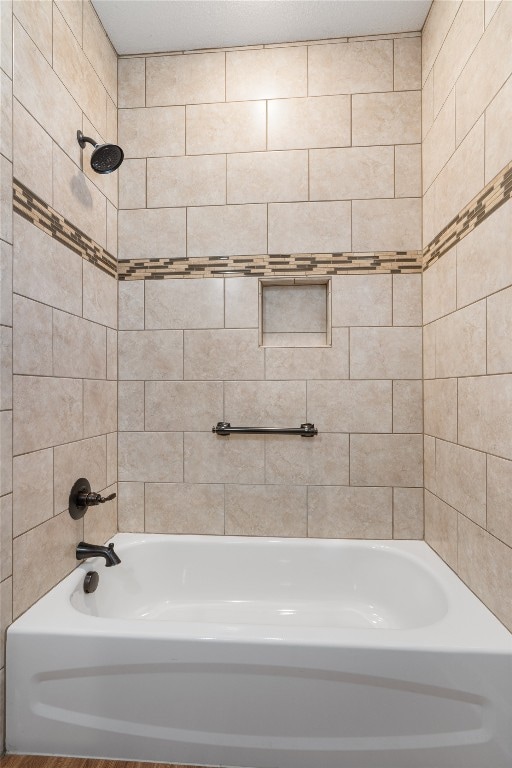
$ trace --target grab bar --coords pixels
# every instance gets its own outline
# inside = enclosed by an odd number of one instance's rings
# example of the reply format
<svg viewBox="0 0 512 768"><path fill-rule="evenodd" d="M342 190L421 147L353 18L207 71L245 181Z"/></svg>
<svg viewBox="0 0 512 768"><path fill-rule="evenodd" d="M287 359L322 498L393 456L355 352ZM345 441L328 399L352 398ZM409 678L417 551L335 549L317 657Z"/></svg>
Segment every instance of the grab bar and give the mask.
<svg viewBox="0 0 512 768"><path fill-rule="evenodd" d="M212 432L218 435L225 436L232 434L276 434L299 435L305 437L312 437L318 434L318 429L311 423L304 423L298 428L285 428L263 427L231 427L230 422L219 422L212 428Z"/></svg>

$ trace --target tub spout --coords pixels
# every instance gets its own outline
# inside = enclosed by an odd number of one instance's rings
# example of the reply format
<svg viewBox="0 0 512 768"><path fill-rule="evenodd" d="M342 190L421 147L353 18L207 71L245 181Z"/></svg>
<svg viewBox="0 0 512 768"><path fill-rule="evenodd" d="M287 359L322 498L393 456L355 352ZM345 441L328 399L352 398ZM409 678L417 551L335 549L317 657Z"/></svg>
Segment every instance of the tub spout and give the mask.
<svg viewBox="0 0 512 768"><path fill-rule="evenodd" d="M105 564L107 568L121 563L121 560L115 552L113 543L110 543L107 547L103 546L90 544L82 541L77 545L76 554L76 560L83 560L87 558L100 556L105 558Z"/></svg>

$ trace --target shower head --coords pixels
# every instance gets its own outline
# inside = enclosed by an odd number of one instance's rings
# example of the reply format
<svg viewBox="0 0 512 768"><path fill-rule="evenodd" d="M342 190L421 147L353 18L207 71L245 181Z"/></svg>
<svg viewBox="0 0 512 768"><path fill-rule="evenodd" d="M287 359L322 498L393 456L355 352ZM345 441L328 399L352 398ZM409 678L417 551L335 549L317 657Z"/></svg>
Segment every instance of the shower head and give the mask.
<svg viewBox="0 0 512 768"><path fill-rule="evenodd" d="M83 135L79 129L77 132L77 139L80 146L84 150L86 143L92 144L94 148L91 158L91 166L94 171L101 174L107 174L117 170L123 161L124 157L123 151L119 146L112 144L98 144L92 139Z"/></svg>

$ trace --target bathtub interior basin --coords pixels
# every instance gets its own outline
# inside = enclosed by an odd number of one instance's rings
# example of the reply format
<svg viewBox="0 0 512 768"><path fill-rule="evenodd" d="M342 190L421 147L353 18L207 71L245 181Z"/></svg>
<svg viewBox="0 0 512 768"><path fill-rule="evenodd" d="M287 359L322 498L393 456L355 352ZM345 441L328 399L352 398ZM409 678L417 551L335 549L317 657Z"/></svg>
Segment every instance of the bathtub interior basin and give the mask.
<svg viewBox="0 0 512 768"><path fill-rule="evenodd" d="M74 609L92 616L182 622L226 624L360 628L409 629L429 625L442 619L448 611L448 601L438 577L422 563L404 551L399 551L382 542L346 542L342 548L333 541L312 541L267 539L263 561L261 541L227 537L223 541L206 537L184 537L171 542L158 538L148 541L143 549L135 545L124 547L122 568L109 569L107 590L100 586L93 594L85 594L79 584L71 594Z"/></svg>

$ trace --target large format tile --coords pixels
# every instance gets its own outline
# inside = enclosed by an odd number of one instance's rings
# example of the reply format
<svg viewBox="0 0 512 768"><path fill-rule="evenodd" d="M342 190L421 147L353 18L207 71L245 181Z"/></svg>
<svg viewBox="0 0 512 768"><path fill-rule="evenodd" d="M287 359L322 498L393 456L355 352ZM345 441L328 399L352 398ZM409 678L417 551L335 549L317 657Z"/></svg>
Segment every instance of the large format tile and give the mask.
<svg viewBox="0 0 512 768"><path fill-rule="evenodd" d="M436 342L435 353L436 377L444 378L482 375L486 373L486 308L485 301L481 301L441 318L436 323Z"/></svg>
<svg viewBox="0 0 512 768"><path fill-rule="evenodd" d="M437 116L432 127L424 138L422 148L423 190L427 190L455 150L455 90L453 90Z"/></svg>
<svg viewBox="0 0 512 768"><path fill-rule="evenodd" d="M145 106L146 68L146 60L144 57L134 58L118 58L118 108L132 108Z"/></svg>
<svg viewBox="0 0 512 768"><path fill-rule="evenodd" d="M423 440L421 435L383 434L373 434L363 435L353 434L350 440L350 485L373 486L403 486L418 487L423 485Z"/></svg>
<svg viewBox="0 0 512 768"><path fill-rule="evenodd" d="M392 387L390 381L350 381L308 381L308 420L313 421L321 432L390 432L392 428Z"/></svg>
<svg viewBox="0 0 512 768"><path fill-rule="evenodd" d="M84 431L84 437L89 437L117 431L117 381L84 380L83 405Z"/></svg>
<svg viewBox="0 0 512 768"><path fill-rule="evenodd" d="M469 520L459 517L458 572L460 576L476 594L505 625L508 629L512 631L512 549Z"/></svg>
<svg viewBox="0 0 512 768"><path fill-rule="evenodd" d="M205 328L209 329L222 328L224 324L224 281L220 279L188 280L151 280L145 282L145 329L192 329ZM144 281L138 281L134 285L139 285L143 292L144 288ZM135 294L132 288L130 294Z"/></svg>
<svg viewBox="0 0 512 768"><path fill-rule="evenodd" d="M12 7L12 11L17 19L37 46L39 50L50 64L52 63L52 4L51 0L39 0L36 2L27 2L27 0L14 0Z"/></svg>
<svg viewBox="0 0 512 768"><path fill-rule="evenodd" d="M404 144L415 144L421 141L421 99L419 91L406 91L402 92L359 94L352 96L352 144L357 145Z"/></svg>
<svg viewBox="0 0 512 768"><path fill-rule="evenodd" d="M193 257L251 255L255 255L267 253L267 207L263 205L227 205L225 206L208 206L189 208L187 212L187 257Z"/></svg>
<svg viewBox="0 0 512 768"><path fill-rule="evenodd" d="M83 265L83 317L101 325L107 326L112 329L117 329L117 282L116 278L103 272L93 264L84 260Z"/></svg>
<svg viewBox="0 0 512 768"><path fill-rule="evenodd" d="M265 465L264 450L264 437L246 435L223 437L214 435L210 432L203 433L184 433L184 482L189 483L229 483L234 481L245 484L260 484L264 482L264 469Z"/></svg>
<svg viewBox="0 0 512 768"><path fill-rule="evenodd" d="M417 379L422 377L422 331L420 327L400 327L386 328L370 327L366 328L359 327L351 329L350 340L350 377L358 379Z"/></svg>
<svg viewBox="0 0 512 768"><path fill-rule="evenodd" d="M460 142L483 112L492 98L500 89L511 73L510 41L512 37L512 5L505 1L497 11L468 61L456 85L457 99L457 141ZM478 6L481 14L481 3L470 3L469 5ZM483 31L479 24L479 32ZM465 50L472 50L469 46ZM477 20L481 23L481 17Z"/></svg>
<svg viewBox="0 0 512 768"><path fill-rule="evenodd" d="M150 330L146 331L120 331L118 337L119 361L119 379L124 380L142 380L146 379L179 380L183 378L183 332L174 330Z"/></svg>
<svg viewBox="0 0 512 768"><path fill-rule="evenodd" d="M457 305L457 292L458 288L457 279L458 278L456 249L454 247L439 259L423 273L423 320L425 324L429 323L434 320L455 310ZM461 246L459 242L457 249Z"/></svg>
<svg viewBox="0 0 512 768"><path fill-rule="evenodd" d="M193 155L259 151L266 149L266 105L264 101L255 101L194 105L187 107L186 126L186 154Z"/></svg>
<svg viewBox="0 0 512 768"><path fill-rule="evenodd" d="M512 157L512 132L506 128L512 123L512 76L509 77L506 83L497 94L487 109L485 116L485 179L486 183L493 179L502 169L507 159Z"/></svg>
<svg viewBox="0 0 512 768"><path fill-rule="evenodd" d="M220 484L189 484L185 483L173 484L147 483L145 487L145 530L152 533L224 535L224 486Z"/></svg>
<svg viewBox="0 0 512 768"><path fill-rule="evenodd" d="M12 512L13 500L12 492L0 497L0 523L2 534L0 541L0 581L7 579L12 573L12 530L13 516Z"/></svg>
<svg viewBox="0 0 512 768"><path fill-rule="evenodd" d="M399 275L395 274L393 277L393 326L422 326L422 275L418 274L408 275Z"/></svg>
<svg viewBox="0 0 512 768"><path fill-rule="evenodd" d="M223 102L225 97L225 52L209 52L207 53L196 53L185 56L162 56L146 58L146 107L176 105L199 104L211 102Z"/></svg>
<svg viewBox="0 0 512 768"><path fill-rule="evenodd" d="M308 199L308 152L304 150L263 152L229 154L227 158L227 202L239 204L250 203L287 202L304 201Z"/></svg>
<svg viewBox="0 0 512 768"><path fill-rule="evenodd" d="M186 256L186 214L185 209L176 209L165 208L161 209L123 210L119 211L119 259L183 258Z"/></svg>
<svg viewBox="0 0 512 768"><path fill-rule="evenodd" d="M66 511L18 537L13 542L13 618L17 618L22 613L51 588L76 567L76 546L81 537L82 523L72 519ZM47 552L50 556L46 557L45 568L41 569L41 552Z"/></svg>
<svg viewBox="0 0 512 768"><path fill-rule="evenodd" d="M145 381L118 381L118 431L144 431L145 421Z"/></svg>
<svg viewBox="0 0 512 768"><path fill-rule="evenodd" d="M223 382L186 382L147 381L145 385L145 429L149 431L207 431L223 418L224 407L223 402Z"/></svg>
<svg viewBox="0 0 512 768"><path fill-rule="evenodd" d="M423 432L423 384L421 380L395 380L393 383L393 433L419 433Z"/></svg>
<svg viewBox="0 0 512 768"><path fill-rule="evenodd" d="M433 3L431 7L424 26L422 37L422 65L423 81L431 71L435 60L457 13L461 4L462 0L446 0L443 2Z"/></svg>
<svg viewBox="0 0 512 768"><path fill-rule="evenodd" d="M350 202L330 202L271 203L268 207L268 253L314 253L337 252L351 249Z"/></svg>
<svg viewBox="0 0 512 768"><path fill-rule="evenodd" d="M504 458L512 459L512 374L459 379L458 415L458 426L459 442L463 445L500 456Z"/></svg>
<svg viewBox="0 0 512 768"><path fill-rule="evenodd" d="M424 537L424 488L393 488L393 539L418 539L422 540Z"/></svg>
<svg viewBox="0 0 512 768"><path fill-rule="evenodd" d="M88 118L102 136L106 136L106 92L90 61L83 51L60 12L55 8L53 18L53 69Z"/></svg>
<svg viewBox="0 0 512 768"><path fill-rule="evenodd" d="M375 275L353 275L333 276L332 281L332 317L333 327L342 326L392 326L392 279L390 275Z"/></svg>
<svg viewBox="0 0 512 768"><path fill-rule="evenodd" d="M298 426L306 421L306 381L226 381L224 385L224 408L225 420L229 422L234 426L254 426L258 427L279 426Z"/></svg>
<svg viewBox="0 0 512 768"><path fill-rule="evenodd" d="M266 347L265 352L265 376L266 380L321 379L347 379L349 374L348 328L332 328L332 346L320 348L310 347L306 348L300 347Z"/></svg>
<svg viewBox="0 0 512 768"><path fill-rule="evenodd" d="M13 518L12 522L13 536L15 537L35 526L52 517L54 513L53 489L54 475L53 452L51 448L15 457L13 461Z"/></svg>
<svg viewBox="0 0 512 768"><path fill-rule="evenodd" d="M159 432L120 432L118 446L119 454L119 481L166 482L183 482L183 437L181 433Z"/></svg>
<svg viewBox="0 0 512 768"><path fill-rule="evenodd" d="M145 486L144 482L120 482L118 485L118 520L119 530L126 532L143 532L145 527L144 522L145 516L144 511L144 490Z"/></svg>
<svg viewBox="0 0 512 768"><path fill-rule="evenodd" d="M457 511L429 492L425 490L425 540L451 568L456 569L458 560L457 554L458 544L457 538L458 517Z"/></svg>
<svg viewBox="0 0 512 768"><path fill-rule="evenodd" d="M76 130L82 123L82 111L46 60L40 53L32 41L15 19L13 31L14 49L13 94L40 124L69 155L76 162L80 162L80 150L76 138ZM44 92L44 98L40 97Z"/></svg>
<svg viewBox="0 0 512 768"><path fill-rule="evenodd" d="M184 378L195 380L238 380L242 378L248 380L264 379L264 350L258 347L258 334L256 329L244 330L225 329L227 330L204 330L184 331Z"/></svg>
<svg viewBox="0 0 512 768"><path fill-rule="evenodd" d="M349 477L349 437L345 434L321 433L315 437L310 438L282 436L265 437L265 480L267 484L309 485L315 483L323 485L348 485Z"/></svg>
<svg viewBox="0 0 512 768"><path fill-rule="evenodd" d="M421 89L421 53L422 41L421 36L406 38L397 38L393 40L394 48L394 90L410 90Z"/></svg>
<svg viewBox="0 0 512 768"><path fill-rule="evenodd" d="M240 277L229 278L224 281L224 299L225 303L224 316L224 324L226 328L258 328L259 302L259 283L257 278L244 276Z"/></svg>
<svg viewBox="0 0 512 768"><path fill-rule="evenodd" d="M512 287L491 296L487 300L487 373L512 373Z"/></svg>
<svg viewBox="0 0 512 768"><path fill-rule="evenodd" d="M304 149L349 146L351 142L350 135L351 125L349 96L322 96L296 99L278 99L268 102L268 149L276 150L289 149Z"/></svg>
<svg viewBox="0 0 512 768"><path fill-rule="evenodd" d="M149 158L147 162L147 206L153 208L191 206L224 205L226 201L226 158L222 155L193 156L158 158Z"/></svg>
<svg viewBox="0 0 512 768"><path fill-rule="evenodd" d="M17 374L51 376L53 372L52 309L44 304L26 299L15 294L13 298L13 371Z"/></svg>
<svg viewBox="0 0 512 768"><path fill-rule="evenodd" d="M14 177L46 202L51 203L52 199L52 139L48 134L15 98L13 105L13 171Z"/></svg>
<svg viewBox="0 0 512 768"><path fill-rule="evenodd" d="M120 109L118 115L118 140L127 158L158 157L176 155L183 155L185 151L185 107L154 107L146 108Z"/></svg>
<svg viewBox="0 0 512 768"><path fill-rule="evenodd" d="M484 30L484 3L480 0L474 2L462 2L452 24L448 30L444 41L434 64L434 112L436 116L452 88L461 74L469 56L475 47Z"/></svg>
<svg viewBox="0 0 512 768"><path fill-rule="evenodd" d="M232 51L226 53L226 101L243 101L259 99L269 99L299 97L307 96L308 90L307 76L308 50L306 46ZM223 97L215 100L222 101Z"/></svg>
<svg viewBox="0 0 512 768"><path fill-rule="evenodd" d="M512 261L509 256L510 242L512 242L512 200L509 200L457 244L457 306L464 306L506 287L512 285ZM441 290L444 281L442 277L437 286L431 286L437 292ZM430 268L425 274L425 287L427 287L427 278L430 274ZM436 263L443 265L446 255ZM450 273L450 285L455 277ZM454 308L454 304L451 300L450 309ZM485 269L481 268L485 262Z"/></svg>
<svg viewBox="0 0 512 768"><path fill-rule="evenodd" d="M112 100L117 104L117 54L100 20L92 3L87 0L83 4L83 46L84 52L93 66L101 82ZM114 135L111 139L115 139Z"/></svg>
<svg viewBox="0 0 512 768"><path fill-rule="evenodd" d="M386 250L393 251L415 250L421 248L421 198L398 198L394 199L354 200L352 204L352 249L357 252Z"/></svg>
<svg viewBox="0 0 512 768"><path fill-rule="evenodd" d="M332 487L310 486L308 490L308 535L313 537L328 538L353 538L388 539L392 538L392 488L361 488L330 486Z"/></svg>
<svg viewBox="0 0 512 768"><path fill-rule="evenodd" d="M12 411L4 411L0 413L0 496L12 492L12 465L13 447L12 443L13 423L13 416Z"/></svg>
<svg viewBox="0 0 512 768"><path fill-rule="evenodd" d="M0 357L2 362L2 366L0 372L0 410L7 410L12 408L12 382L13 360L13 332L12 328L0 326Z"/></svg>
<svg viewBox="0 0 512 768"><path fill-rule="evenodd" d="M487 456L487 530L505 543L512 547L512 462L492 456Z"/></svg>
<svg viewBox="0 0 512 768"><path fill-rule="evenodd" d="M310 46L308 61L309 95L314 96L372 92L393 90L393 40L374 40L372 41L340 43Z"/></svg>
<svg viewBox="0 0 512 768"><path fill-rule="evenodd" d="M441 440L436 440L436 492L439 497L466 516L485 527L486 521L486 457L484 453L472 450Z"/></svg>
<svg viewBox="0 0 512 768"><path fill-rule="evenodd" d="M120 281L118 284L119 320L119 330L140 330L144 329L144 304L145 280L138 280L136 281Z"/></svg>
<svg viewBox="0 0 512 768"><path fill-rule="evenodd" d="M13 442L14 453L19 454L76 440L82 438L83 397L81 380L25 376L14 376L14 388L13 403L14 407Z"/></svg>
<svg viewBox="0 0 512 768"><path fill-rule="evenodd" d="M106 328L97 324L59 311L53 310L53 374L56 376L82 378L99 379L106 377Z"/></svg>
<svg viewBox="0 0 512 768"><path fill-rule="evenodd" d="M395 197L402 198L420 197L422 192L422 144L409 144L407 145L395 145Z"/></svg>
<svg viewBox="0 0 512 768"><path fill-rule="evenodd" d="M343 200L373 198L394 198L394 148L389 146L376 146L374 147L357 147L311 150L309 154L310 200ZM315 46L320 48L325 46Z"/></svg>
<svg viewBox="0 0 512 768"><path fill-rule="evenodd" d="M303 537L307 535L307 490L306 486L252 485L226 485L225 529L226 535L259 536L280 536Z"/></svg>
<svg viewBox="0 0 512 768"><path fill-rule="evenodd" d="M453 442L457 442L457 379L441 379L437 380L424 380L424 430L426 434Z"/></svg>

